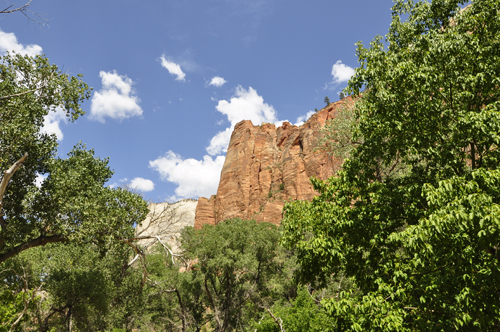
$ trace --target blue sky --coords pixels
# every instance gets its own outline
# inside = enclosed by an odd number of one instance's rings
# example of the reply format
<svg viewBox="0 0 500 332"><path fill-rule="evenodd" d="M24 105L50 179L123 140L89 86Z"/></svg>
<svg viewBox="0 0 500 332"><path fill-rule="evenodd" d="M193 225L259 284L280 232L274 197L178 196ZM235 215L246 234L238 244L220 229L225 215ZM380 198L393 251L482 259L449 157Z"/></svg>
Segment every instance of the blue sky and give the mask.
<svg viewBox="0 0 500 332"><path fill-rule="evenodd" d="M325 95L335 102L357 63L354 44L361 40L366 46L376 34L385 35L389 29L392 0L363 1L231 0L166 0L162 1L110 0L101 1L33 0L29 9L44 18L47 24L42 28L18 13L2 16L0 22L0 53L10 50L31 54L44 54L61 69L72 75L83 74L85 83L94 88L92 98L82 105L87 114L73 123L67 123L59 113L52 113L46 118L44 130L59 135L59 156L64 157L79 140L94 148L97 157L110 157L110 166L116 172L109 185L129 185L142 193L146 199L157 201L174 200L215 194L232 126L243 119L250 119L256 125L263 122L280 123L286 119L294 124L304 121L316 108L322 109ZM22 5L23 1L0 1L0 5Z"/></svg>

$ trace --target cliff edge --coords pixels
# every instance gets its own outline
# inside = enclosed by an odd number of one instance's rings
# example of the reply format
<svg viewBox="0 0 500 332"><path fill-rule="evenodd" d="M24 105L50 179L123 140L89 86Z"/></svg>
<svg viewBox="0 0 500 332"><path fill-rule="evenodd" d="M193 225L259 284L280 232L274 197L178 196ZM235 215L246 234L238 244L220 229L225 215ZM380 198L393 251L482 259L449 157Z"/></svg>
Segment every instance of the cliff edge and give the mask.
<svg viewBox="0 0 500 332"><path fill-rule="evenodd" d="M324 126L327 120L335 118L342 102L336 102L312 115L300 128L285 121L281 127L266 123L256 126L247 120L239 122L235 127L231 137L217 192L217 194L209 198L199 198L196 210L194 228L199 229L205 224L216 224L226 219L238 218L251 219L279 224L282 218L282 210L286 200L310 200L317 194L310 183L309 178L313 176L324 180L332 175L334 168L341 166L341 160L324 152L314 151L320 135L319 129Z"/></svg>

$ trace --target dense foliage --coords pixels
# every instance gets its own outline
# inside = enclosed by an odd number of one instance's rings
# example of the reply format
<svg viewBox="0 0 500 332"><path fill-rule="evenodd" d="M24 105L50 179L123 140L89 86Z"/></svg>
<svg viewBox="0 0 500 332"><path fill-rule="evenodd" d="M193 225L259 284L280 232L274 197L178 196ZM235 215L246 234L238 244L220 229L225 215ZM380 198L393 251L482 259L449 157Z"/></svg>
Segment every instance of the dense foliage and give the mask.
<svg viewBox="0 0 500 332"><path fill-rule="evenodd" d="M12 323L25 308L23 300L15 300L15 294L35 293L15 331L34 329L38 331L70 330L75 331L251 331L275 331L278 326L271 315L279 318L286 331L316 330L320 332L332 324L319 304L320 299L334 295L335 290L315 290L311 286L298 288L292 277L297 268L295 257L279 245L280 232L274 224L236 219L226 221L215 226L205 225L202 230L184 229L182 236L182 252L174 259L160 244L147 253L145 266L130 263L133 252L128 245L111 243L105 251L95 245L50 245L23 252L5 263L0 275L4 282L1 296L7 305L0 305L0 314ZM8 331L9 325L0 325L0 331ZM146 279L143 285L143 268L147 269ZM336 289L340 284L332 282Z"/></svg>
<svg viewBox="0 0 500 332"><path fill-rule="evenodd" d="M122 188L114 189L104 186L114 173L108 168L108 160L95 157L93 150L87 150L84 144L78 143L65 159L57 157L57 137L43 132L44 117L51 111L64 111L72 122L85 113L79 105L90 96L90 90L80 77L72 77L62 72L43 56L30 57L13 54L0 57L0 167L3 172L0 183L0 271L2 275L0 287L0 330L8 331L15 327L37 325L40 331L46 331L55 319L61 319L67 326L72 321L71 316L79 317L77 326L85 330L87 326L99 326L94 322L102 318L94 313L109 307L114 297L112 284L117 282L115 278L103 278L107 270L99 264L109 264L111 253L120 256L119 260L127 260L131 254L123 248L123 242L134 236L133 225L144 220L148 206L140 196ZM29 256L45 252L39 247L55 242L77 244L81 246L51 247L46 256ZM40 186L36 187L35 178L42 173L47 177ZM50 294L51 302L47 302L45 294ZM48 309L39 307L49 304ZM110 249L118 246L122 249Z"/></svg>
<svg viewBox="0 0 500 332"><path fill-rule="evenodd" d="M339 299L327 299L323 302L337 329L343 331L435 331L453 330L496 331L500 325L500 240L500 171L499 167L500 119L500 79L500 2L496 0L477 0L464 11L457 6L465 1L441 0L430 3L397 0L393 8L393 19L385 42L378 36L367 49L359 42L357 52L360 64L349 84L348 91L357 99L352 127L353 141L363 140L350 153L338 175L326 181L312 180L314 187L321 194L311 202L290 202L285 207L283 245L296 250L302 269L302 280L325 279L331 274L343 273L352 280L352 287L345 288Z"/></svg>
<svg viewBox="0 0 500 332"><path fill-rule="evenodd" d="M179 302L179 316L184 327L195 330L204 326L210 327L215 331L225 331L244 330L250 327L254 318L280 298L293 295L295 288L291 282L291 278L295 264L290 255L279 246L279 233L275 225L264 223L257 224L254 220L226 220L216 226L206 225L200 230L186 228L182 236L182 246L186 263L175 278L171 274L161 278L163 268L157 271L159 279L151 279L157 281L153 285L158 288L161 282L174 290L171 296L177 297ZM169 264L168 257L164 256L165 264ZM178 272L180 267L174 266Z"/></svg>

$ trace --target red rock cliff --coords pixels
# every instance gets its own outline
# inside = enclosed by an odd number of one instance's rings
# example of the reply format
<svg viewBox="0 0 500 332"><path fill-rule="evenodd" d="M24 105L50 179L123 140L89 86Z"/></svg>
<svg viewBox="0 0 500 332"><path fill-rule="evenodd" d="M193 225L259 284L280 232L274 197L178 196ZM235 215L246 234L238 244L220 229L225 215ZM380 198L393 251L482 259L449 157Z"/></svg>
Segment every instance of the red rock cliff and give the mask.
<svg viewBox="0 0 500 332"><path fill-rule="evenodd" d="M332 175L334 167L340 166L340 161L325 153L313 151L316 146L320 134L319 130L327 120L334 118L341 103L337 102L317 112L305 123L299 127L286 122L280 127L266 123L259 126L254 126L251 121L241 121L236 125L232 134L221 176L217 193L209 199L200 198L196 209L195 228L199 229L204 224L215 224L226 219L235 218L254 219L258 221L265 221L279 224L282 218L282 209L286 200L311 200L316 194L308 179L314 176L321 179L325 179Z"/></svg>

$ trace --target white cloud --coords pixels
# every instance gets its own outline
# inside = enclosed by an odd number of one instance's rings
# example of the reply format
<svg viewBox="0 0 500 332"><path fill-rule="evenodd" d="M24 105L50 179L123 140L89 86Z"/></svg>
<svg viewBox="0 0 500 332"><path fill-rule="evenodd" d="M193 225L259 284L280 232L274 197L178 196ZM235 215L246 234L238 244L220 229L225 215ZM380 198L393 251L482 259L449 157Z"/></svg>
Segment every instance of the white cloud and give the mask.
<svg viewBox="0 0 500 332"><path fill-rule="evenodd" d="M175 195L181 198L196 197L207 197L216 193L221 171L225 160L225 156L218 156L214 159L206 154L202 160L188 159L184 159L179 155L169 150L164 156L149 162L149 166L159 172L162 179L179 185L175 190Z"/></svg>
<svg viewBox="0 0 500 332"><path fill-rule="evenodd" d="M39 189L44 181L48 176L47 174L45 175L44 175L37 173L36 176L35 180L35 184Z"/></svg>
<svg viewBox="0 0 500 332"><path fill-rule="evenodd" d="M52 134L56 135L58 141L62 141L63 137L62 131L60 127L60 122L67 122L66 112L60 108L56 108L55 111L50 111L44 118L44 122L42 128L40 129L40 133Z"/></svg>
<svg viewBox="0 0 500 332"><path fill-rule="evenodd" d="M216 77L213 77L209 84L209 85L217 87L220 87L227 82L226 81L224 78L218 76L214 76Z"/></svg>
<svg viewBox="0 0 500 332"><path fill-rule="evenodd" d="M9 51L13 51L19 54L33 56L38 55L42 53L42 48L38 45L34 44L30 45L23 45L18 42L16 37L14 33L7 33L0 30L0 53L3 54Z"/></svg>
<svg viewBox="0 0 500 332"><path fill-rule="evenodd" d="M242 120L251 120L254 125L258 125L264 122L273 123L277 122L276 112L273 107L265 103L263 98L253 88L249 87L248 90L238 86L234 94L229 101L225 100L220 100L216 107L217 111L225 115L230 124L228 128L216 134L211 140L209 145L206 149L210 155L205 155L202 160L190 159L184 159L179 155L169 150L164 156L150 162L149 166L159 172L162 180L177 184L175 195L170 198L174 200L181 198L196 197L208 197L216 193L222 168L226 157L220 154L226 153L234 125Z"/></svg>
<svg viewBox="0 0 500 332"><path fill-rule="evenodd" d="M164 55L163 54L160 58L162 67L166 68L171 75L173 75L177 76L176 80L184 82L185 80L185 74L182 70L180 66L180 65L166 59Z"/></svg>
<svg viewBox="0 0 500 332"><path fill-rule="evenodd" d="M105 117L109 117L114 119L121 120L135 116L141 116L143 112L142 108L138 104L140 100L136 95L134 90L132 89L133 81L126 76L119 75L116 71L110 72L101 71L99 74L102 80L103 88L99 91L94 93L91 102L90 118L105 123Z"/></svg>
<svg viewBox="0 0 500 332"><path fill-rule="evenodd" d="M273 107L264 102L263 97L257 94L257 91L250 86L247 91L243 87L238 86L233 97L229 101L223 100L219 101L216 107L217 111L227 116L228 121L230 122L231 126L225 130L220 132L213 137L209 145L206 149L209 154L213 156L227 151L227 147L229 143L230 137L236 123L240 122L242 120L251 120L254 125L258 125L264 122L273 123L277 121L276 112Z"/></svg>
<svg viewBox="0 0 500 332"><path fill-rule="evenodd" d="M210 145L206 148L207 152L211 155L216 155L227 152L227 148L229 144L231 135L234 128L234 124L230 127L225 129L225 130L218 133L210 140Z"/></svg>
<svg viewBox="0 0 500 332"><path fill-rule="evenodd" d="M340 83L349 81L349 80L354 74L354 69L344 64L343 64L341 60L339 60L333 65L332 69L333 83Z"/></svg>
<svg viewBox="0 0 500 332"><path fill-rule="evenodd" d="M139 177L136 177L131 181L130 186L133 190L134 189L144 192L148 192L154 190L154 183L150 180Z"/></svg>
<svg viewBox="0 0 500 332"><path fill-rule="evenodd" d="M306 122L312 115L316 113L315 111L310 111L306 114L298 117L295 124L296 126L300 126Z"/></svg>

